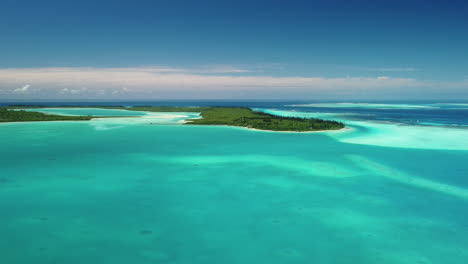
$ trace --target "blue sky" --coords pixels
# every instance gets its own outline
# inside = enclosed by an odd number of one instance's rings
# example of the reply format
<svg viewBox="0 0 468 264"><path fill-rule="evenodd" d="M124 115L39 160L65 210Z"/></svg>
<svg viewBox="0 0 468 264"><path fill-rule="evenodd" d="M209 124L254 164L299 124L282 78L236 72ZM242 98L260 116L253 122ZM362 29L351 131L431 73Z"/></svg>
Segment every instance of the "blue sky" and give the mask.
<svg viewBox="0 0 468 264"><path fill-rule="evenodd" d="M177 98L248 98L271 99L280 98L297 99L319 98L328 99L468 99L468 5L462 1L244 1L87 1L19 1L3 0L0 4L0 98L152 98L156 99Z"/></svg>

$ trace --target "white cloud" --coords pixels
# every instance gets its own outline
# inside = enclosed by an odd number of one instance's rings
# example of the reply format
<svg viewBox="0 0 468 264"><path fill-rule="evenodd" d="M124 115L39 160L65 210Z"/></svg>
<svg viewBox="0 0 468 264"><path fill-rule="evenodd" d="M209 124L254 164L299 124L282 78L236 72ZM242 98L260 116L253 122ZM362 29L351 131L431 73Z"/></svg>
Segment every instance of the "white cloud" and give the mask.
<svg viewBox="0 0 468 264"><path fill-rule="evenodd" d="M87 91L88 90L87 87L75 88L70 88L66 87L59 90L59 93L64 94L74 94L74 95L82 93Z"/></svg>
<svg viewBox="0 0 468 264"><path fill-rule="evenodd" d="M117 89L111 92L111 94L115 95L120 94L124 94L130 92L130 91L127 87L123 87L119 89Z"/></svg>
<svg viewBox="0 0 468 264"><path fill-rule="evenodd" d="M249 69L246 67L237 66L229 65L212 65L208 66L204 66L192 67L181 68L162 66L151 66L128 68L118 68L124 70L138 70L151 72L156 73L167 73L165 74L172 73L198 74L218 74L222 73L226 74L231 73L242 73L261 72L262 70L257 67L254 69Z"/></svg>
<svg viewBox="0 0 468 264"><path fill-rule="evenodd" d="M0 69L0 84L11 84L16 83L20 80L30 80L37 85L43 85L67 87L74 86L99 87L105 89L105 87L132 87L136 90L154 90L172 88L194 88L215 90L236 88L241 89L255 87L259 88L272 89L279 87L320 89L339 88L375 88L399 85L414 85L419 83L413 79L391 78L357 77L335 78L307 77L288 77L254 76L206 75L207 74L186 73L161 71L161 69L147 68L28 68L26 69Z"/></svg>
<svg viewBox="0 0 468 264"><path fill-rule="evenodd" d="M413 72L420 71L419 69L411 67L374 67L376 68L368 67L348 66L340 66L340 68L351 70L363 71L378 72Z"/></svg>
<svg viewBox="0 0 468 264"><path fill-rule="evenodd" d="M396 78L384 76L378 77L354 77L334 78L312 77L281 77L241 74L231 75L226 73L242 73L234 67L222 66L208 69L204 72L200 69L196 72L181 69L165 67L106 68L16 68L0 69L0 88L20 85L26 81L33 83L35 87L42 88L41 92L35 94L36 97L51 98L55 97L62 98L67 96L88 98L99 97L124 97L130 96L141 98L149 96L156 98L274 98L294 97L299 98L304 96L313 97L325 94L350 96L354 94L372 94L405 93L413 91L422 91L436 87L439 83L429 82L408 78ZM466 90L466 82L443 84L444 92L459 91L462 85ZM16 90L25 92L29 90L30 84L11 91L17 94Z"/></svg>
<svg viewBox="0 0 468 264"><path fill-rule="evenodd" d="M32 85L27 84L23 86L15 89L14 88L13 93L24 93L28 92L28 91L31 86Z"/></svg>

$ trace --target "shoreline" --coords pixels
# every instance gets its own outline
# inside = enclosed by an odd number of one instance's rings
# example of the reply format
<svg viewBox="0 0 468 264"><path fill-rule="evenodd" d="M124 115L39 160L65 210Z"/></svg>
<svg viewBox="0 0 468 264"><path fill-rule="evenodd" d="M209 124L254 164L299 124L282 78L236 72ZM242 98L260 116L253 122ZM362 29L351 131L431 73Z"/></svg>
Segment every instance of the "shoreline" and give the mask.
<svg viewBox="0 0 468 264"><path fill-rule="evenodd" d="M332 130L323 130L305 131L291 131L283 130L279 131L275 130L265 130L253 128L245 127L238 127L244 129L256 131L265 132L271 132L290 133L316 133L335 132L344 132L347 130L352 130L352 128L345 127L340 129ZM237 126L233 126L231 127L235 127Z"/></svg>
<svg viewBox="0 0 468 264"><path fill-rule="evenodd" d="M226 125L206 124L190 124L192 123L184 121L182 125L203 126L222 127L236 128L260 132L269 132L290 133L314 133L335 132L342 132L349 131L353 130L353 129L349 127L345 127L340 129L334 130L323 130L303 131L296 131L280 130L282 131L274 130L265 130L247 127L238 126Z"/></svg>

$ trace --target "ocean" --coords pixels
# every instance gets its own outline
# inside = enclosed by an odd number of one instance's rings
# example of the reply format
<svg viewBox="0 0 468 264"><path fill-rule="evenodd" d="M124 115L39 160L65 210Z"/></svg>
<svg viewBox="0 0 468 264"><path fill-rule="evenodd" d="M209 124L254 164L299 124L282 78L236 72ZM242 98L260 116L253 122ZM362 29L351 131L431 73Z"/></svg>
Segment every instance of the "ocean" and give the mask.
<svg viewBox="0 0 468 264"><path fill-rule="evenodd" d="M468 262L468 118L468 104L463 102L383 102L349 103L345 102L211 101L43 102L38 101L21 104L57 106L88 106L92 108L38 109L45 112L74 115L120 116L101 120L83 121L0 123L0 263L68 263L142 263L361 263L456 264ZM196 113L151 113L96 109L91 107L102 105L241 106L279 115L330 119L345 122L346 130L315 133L297 133L257 131L234 127L182 125L185 118L198 118Z"/></svg>

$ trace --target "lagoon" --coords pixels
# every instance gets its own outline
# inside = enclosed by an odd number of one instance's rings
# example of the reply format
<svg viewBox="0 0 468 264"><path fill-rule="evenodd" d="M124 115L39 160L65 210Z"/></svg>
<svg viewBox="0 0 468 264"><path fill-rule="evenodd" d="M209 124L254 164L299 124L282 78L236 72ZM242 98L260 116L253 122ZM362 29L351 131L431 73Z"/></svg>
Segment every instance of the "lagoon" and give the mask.
<svg viewBox="0 0 468 264"><path fill-rule="evenodd" d="M464 142L466 131L463 127L421 126L376 121L363 115L356 121L356 112L339 113L277 106L261 109L289 115L324 117L344 121L351 130L319 133L280 133L248 130L234 127L181 125L185 119L196 117L196 113L147 113L141 117L95 119L84 122L33 122L0 124L1 147L0 158L0 209L2 213L0 229L0 252L4 263L315 263L461 263L468 259L468 225L466 221L468 201L468 148ZM425 111L417 108L406 111Z"/></svg>

